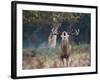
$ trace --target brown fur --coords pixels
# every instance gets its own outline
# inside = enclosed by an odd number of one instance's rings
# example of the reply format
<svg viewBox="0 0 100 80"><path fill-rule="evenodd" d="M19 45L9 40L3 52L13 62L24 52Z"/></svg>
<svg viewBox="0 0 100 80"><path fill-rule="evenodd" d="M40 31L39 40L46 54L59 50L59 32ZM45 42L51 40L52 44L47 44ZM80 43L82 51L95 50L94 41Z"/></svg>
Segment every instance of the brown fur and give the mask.
<svg viewBox="0 0 100 80"><path fill-rule="evenodd" d="M50 34L48 40L48 47L51 48L55 48L56 44L57 36L57 34Z"/></svg>
<svg viewBox="0 0 100 80"><path fill-rule="evenodd" d="M69 40L70 39L65 40L62 40L61 43L61 49L62 53L60 57L64 67L65 62L64 61L64 59L65 59L67 63L67 66L70 66L70 60L71 50L71 46Z"/></svg>

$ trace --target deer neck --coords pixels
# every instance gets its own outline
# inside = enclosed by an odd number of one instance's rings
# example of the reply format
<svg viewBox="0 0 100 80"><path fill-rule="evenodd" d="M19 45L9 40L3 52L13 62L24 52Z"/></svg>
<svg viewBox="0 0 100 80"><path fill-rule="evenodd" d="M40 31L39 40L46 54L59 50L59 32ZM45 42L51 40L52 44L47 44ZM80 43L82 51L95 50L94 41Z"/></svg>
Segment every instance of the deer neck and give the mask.
<svg viewBox="0 0 100 80"><path fill-rule="evenodd" d="M69 45L70 44L68 39L66 40L62 40L62 43L68 47Z"/></svg>

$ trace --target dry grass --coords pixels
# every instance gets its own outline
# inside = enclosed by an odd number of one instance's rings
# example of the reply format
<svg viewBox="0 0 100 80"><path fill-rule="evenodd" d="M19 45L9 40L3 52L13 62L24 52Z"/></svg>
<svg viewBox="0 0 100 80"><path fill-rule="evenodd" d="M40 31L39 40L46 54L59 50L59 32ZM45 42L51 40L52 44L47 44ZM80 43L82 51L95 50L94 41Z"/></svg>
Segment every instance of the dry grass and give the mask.
<svg viewBox="0 0 100 80"><path fill-rule="evenodd" d="M63 66L60 64L61 61L59 57L61 53L60 48L56 48L54 49L23 49L23 69L34 69L49 68L59 68ZM71 60L70 67L79 67L90 66L91 64L90 65L91 61L90 48L90 46L85 44L86 45L74 45L72 52L73 51L71 56Z"/></svg>

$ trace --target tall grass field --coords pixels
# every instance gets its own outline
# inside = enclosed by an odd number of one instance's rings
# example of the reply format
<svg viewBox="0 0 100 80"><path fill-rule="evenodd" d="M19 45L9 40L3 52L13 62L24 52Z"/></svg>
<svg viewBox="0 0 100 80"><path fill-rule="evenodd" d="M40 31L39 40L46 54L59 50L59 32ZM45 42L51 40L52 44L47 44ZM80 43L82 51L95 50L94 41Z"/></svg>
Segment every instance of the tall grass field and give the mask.
<svg viewBox="0 0 100 80"><path fill-rule="evenodd" d="M60 46L56 46L58 47L52 49L46 48L24 48L23 51L23 56L22 63L23 61L22 67L24 70L27 69L35 69L50 68L59 68L64 67L59 63L61 62L60 57L61 53L61 49ZM72 46L71 61L69 68L70 67L82 67L91 66L91 55L90 44L78 44L80 45L73 44ZM65 67L67 67L66 65Z"/></svg>

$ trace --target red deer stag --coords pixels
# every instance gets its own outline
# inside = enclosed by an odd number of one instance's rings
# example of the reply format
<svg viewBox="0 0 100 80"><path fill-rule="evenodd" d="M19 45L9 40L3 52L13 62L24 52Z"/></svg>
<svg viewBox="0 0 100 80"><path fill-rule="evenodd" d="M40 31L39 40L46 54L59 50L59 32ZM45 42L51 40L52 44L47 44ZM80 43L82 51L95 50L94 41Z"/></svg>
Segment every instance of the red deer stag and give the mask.
<svg viewBox="0 0 100 80"><path fill-rule="evenodd" d="M67 67L70 66L71 56L70 58L71 52L71 46L69 41L69 37L68 33L64 31L63 33L62 31L61 39L62 37L61 44L61 49L62 53L60 57L61 59L61 63L64 67L66 65ZM66 60L66 64L65 63Z"/></svg>
<svg viewBox="0 0 100 80"><path fill-rule="evenodd" d="M57 36L57 34L53 34L51 33L48 38L48 47L51 48L55 48L56 44Z"/></svg>
<svg viewBox="0 0 100 80"><path fill-rule="evenodd" d="M55 48L56 46L57 37L58 33L58 30L61 24L59 23L60 24L56 23L58 24L53 24L53 26L51 30L50 34L48 38L48 48Z"/></svg>

